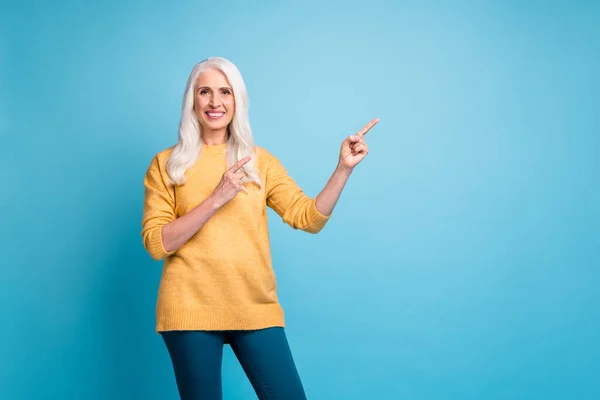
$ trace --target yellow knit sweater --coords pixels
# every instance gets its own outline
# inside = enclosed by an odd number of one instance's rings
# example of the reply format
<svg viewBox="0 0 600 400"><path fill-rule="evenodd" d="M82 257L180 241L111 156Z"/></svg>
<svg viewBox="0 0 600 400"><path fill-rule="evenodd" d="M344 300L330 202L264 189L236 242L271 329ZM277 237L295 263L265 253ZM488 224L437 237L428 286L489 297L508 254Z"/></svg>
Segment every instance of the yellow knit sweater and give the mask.
<svg viewBox="0 0 600 400"><path fill-rule="evenodd" d="M217 211L189 241L175 252L164 251L161 234L163 226L193 209L211 194L226 170L225 144L205 146L196 164L186 172L187 183L179 186L169 186L165 165L172 148L161 151L153 158L144 178L145 194L141 234L145 248L155 260L164 260L156 307L156 331L177 330L249 330L277 326L285 326L283 310L278 300L276 278L272 267L266 206L270 207L291 227L313 233L319 232L330 217L321 214L316 207L314 198L308 197L289 175L277 158L261 147L256 147L256 165L263 183L263 191L256 184L245 184L248 194L241 192L231 201Z"/></svg>

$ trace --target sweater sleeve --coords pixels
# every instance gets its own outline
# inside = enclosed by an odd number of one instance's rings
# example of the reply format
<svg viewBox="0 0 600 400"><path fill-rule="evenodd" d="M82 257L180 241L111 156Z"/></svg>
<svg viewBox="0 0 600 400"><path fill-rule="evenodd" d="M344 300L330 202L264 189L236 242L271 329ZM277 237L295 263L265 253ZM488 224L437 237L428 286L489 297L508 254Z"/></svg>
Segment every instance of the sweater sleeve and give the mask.
<svg viewBox="0 0 600 400"><path fill-rule="evenodd" d="M266 180L265 185L267 205L275 211L282 219L286 223L295 229L299 229L307 232L315 234L321 231L330 217L322 214L316 207L316 197L312 198L306 195L293 179L289 176L287 171L278 159L265 151L267 157Z"/></svg>
<svg viewBox="0 0 600 400"><path fill-rule="evenodd" d="M148 168L144 180L145 193L144 200L144 205L142 223L142 235L144 247L153 259L160 260L175 252L167 252L164 248L162 238L162 230L163 226L176 219L175 209L174 192L172 188L166 185L160 164L156 155Z"/></svg>

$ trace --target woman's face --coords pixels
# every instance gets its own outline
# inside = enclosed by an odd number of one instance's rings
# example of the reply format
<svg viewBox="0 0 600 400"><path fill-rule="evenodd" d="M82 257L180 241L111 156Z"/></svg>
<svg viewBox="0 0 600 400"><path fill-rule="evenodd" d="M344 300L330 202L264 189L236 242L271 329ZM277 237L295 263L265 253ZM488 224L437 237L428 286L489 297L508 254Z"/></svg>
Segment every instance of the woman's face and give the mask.
<svg viewBox="0 0 600 400"><path fill-rule="evenodd" d="M215 132L222 131L226 133L227 127L232 120L235 110L235 102L232 89L226 77L221 71L214 69L208 69L199 75L196 81L195 87L194 110L197 118L204 132Z"/></svg>

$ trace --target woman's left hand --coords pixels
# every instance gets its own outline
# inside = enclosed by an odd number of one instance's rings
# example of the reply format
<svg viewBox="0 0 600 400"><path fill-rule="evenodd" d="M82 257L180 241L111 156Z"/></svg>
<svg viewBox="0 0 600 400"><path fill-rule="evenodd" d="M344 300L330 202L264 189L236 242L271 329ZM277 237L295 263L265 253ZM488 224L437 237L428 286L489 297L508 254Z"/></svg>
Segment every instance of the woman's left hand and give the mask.
<svg viewBox="0 0 600 400"><path fill-rule="evenodd" d="M368 147L364 139L364 135L375 125L379 122L379 118L376 118L363 127L358 133L349 136L343 141L340 152L339 166L348 169L353 169L357 164L361 162L368 153Z"/></svg>

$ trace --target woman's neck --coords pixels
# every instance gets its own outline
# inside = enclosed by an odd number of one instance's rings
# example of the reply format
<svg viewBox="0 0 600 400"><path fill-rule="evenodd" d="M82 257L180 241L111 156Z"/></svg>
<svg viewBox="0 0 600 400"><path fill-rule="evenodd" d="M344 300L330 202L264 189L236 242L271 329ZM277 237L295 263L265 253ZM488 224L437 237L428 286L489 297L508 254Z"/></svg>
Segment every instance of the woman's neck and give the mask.
<svg viewBox="0 0 600 400"><path fill-rule="evenodd" d="M207 145L218 145L226 143L228 140L229 136L226 131L222 131L220 132L211 132L203 133L201 136L202 141Z"/></svg>

